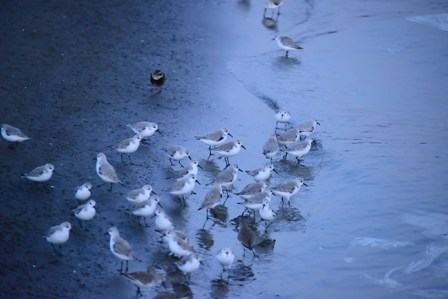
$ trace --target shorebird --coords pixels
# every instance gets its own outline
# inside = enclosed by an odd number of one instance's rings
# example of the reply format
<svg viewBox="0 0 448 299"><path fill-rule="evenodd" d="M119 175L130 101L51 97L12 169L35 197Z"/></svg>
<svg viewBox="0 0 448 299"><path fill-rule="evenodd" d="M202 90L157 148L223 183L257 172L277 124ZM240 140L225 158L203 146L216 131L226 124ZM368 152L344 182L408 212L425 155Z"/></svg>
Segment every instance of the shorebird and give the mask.
<svg viewBox="0 0 448 299"><path fill-rule="evenodd" d="M190 174L194 174L197 178L198 172L198 168L203 168L200 165L198 160L192 160L190 164L185 167L180 169L176 171L172 170L173 174L173 177L177 180L181 180L185 178Z"/></svg>
<svg viewBox="0 0 448 299"><path fill-rule="evenodd" d="M231 267L235 260L235 257L231 249L229 248L223 248L216 254L216 258L221 265L223 266L223 270L222 272L223 274L227 268L229 271L229 277L230 275L230 271Z"/></svg>
<svg viewBox="0 0 448 299"><path fill-rule="evenodd" d="M271 189L273 194L274 194L281 197L282 198L282 202L283 204L286 199L290 207L290 198L296 194L297 193L298 193L302 185L308 186L303 180L302 178L298 177L298 178L288 181L279 184Z"/></svg>
<svg viewBox="0 0 448 299"><path fill-rule="evenodd" d="M301 136L301 137L303 136L307 137L312 133L313 133L316 127L316 124L319 125L321 124L316 120L311 120L309 121L308 121L298 125L296 128L298 129Z"/></svg>
<svg viewBox="0 0 448 299"><path fill-rule="evenodd" d="M31 138L26 135L19 129L10 125L6 124L2 124L1 127L1 134L4 139L11 142L15 142L17 143L25 141L31 139Z"/></svg>
<svg viewBox="0 0 448 299"><path fill-rule="evenodd" d="M235 193L237 195L244 199L248 199L253 196L264 191L266 189L267 185L265 181L259 181L261 182L251 183L250 183L244 187L242 191Z"/></svg>
<svg viewBox="0 0 448 299"><path fill-rule="evenodd" d="M121 274L132 282L137 288L137 297L139 297L143 296L141 289L142 288L151 288L156 286L160 284L164 285L164 279L163 275L146 271L140 271L136 272L126 273L121 273Z"/></svg>
<svg viewBox="0 0 448 299"><path fill-rule="evenodd" d="M286 146L294 143L298 141L300 137L300 133L298 129L296 128L291 128L291 129L277 136L277 140L278 144Z"/></svg>
<svg viewBox="0 0 448 299"><path fill-rule="evenodd" d="M286 58L288 58L288 52L291 51L297 51L302 49L304 49L300 46L289 37L285 36L277 36L272 39L275 40L276 40L277 44L281 49L286 50Z"/></svg>
<svg viewBox="0 0 448 299"><path fill-rule="evenodd" d="M275 114L276 122L276 130L278 129L278 125L279 123L283 123L285 125L284 129L286 132L287 126L291 118L291 114L288 111L284 110L280 110Z"/></svg>
<svg viewBox="0 0 448 299"><path fill-rule="evenodd" d="M181 260L175 263L178 268L188 277L187 281L188 281L192 272L196 271L199 267L201 263L201 258L197 253L193 253L188 256L185 257Z"/></svg>
<svg viewBox="0 0 448 299"><path fill-rule="evenodd" d="M265 7L264 11L263 16L265 16L267 9L272 9L272 13L271 18L273 15L276 8L277 10L277 18L280 13L280 7L283 3L282 0L268 0L265 5Z"/></svg>
<svg viewBox="0 0 448 299"><path fill-rule="evenodd" d="M172 167L174 165L172 160L175 160L183 167L181 160L187 157L191 160L192 160L190 153L185 147L181 146L174 146L172 147L165 148L167 147L162 148L162 150L164 150L169 157L170 163Z"/></svg>
<svg viewBox="0 0 448 299"><path fill-rule="evenodd" d="M88 199L91 195L91 191L90 191L92 187L91 183L87 182L81 185L76 188L75 197L78 201L83 201Z"/></svg>
<svg viewBox="0 0 448 299"><path fill-rule="evenodd" d="M143 121L142 122L138 122L133 124L127 124L127 128L128 127L135 133L141 136L142 140L142 142L150 137L156 132L161 133L157 124L155 123Z"/></svg>
<svg viewBox="0 0 448 299"><path fill-rule="evenodd" d="M222 144L226 141L227 137L228 136L233 137L229 132L227 129L223 128L216 131L212 133L202 136L195 136L195 139L200 141L208 145L209 145L209 159L212 154L211 150L213 146L217 146Z"/></svg>
<svg viewBox="0 0 448 299"><path fill-rule="evenodd" d="M304 155L308 154L311 148L311 143L312 145L313 140L311 137L307 137L305 140L295 144L290 145L286 147L286 152L284 156L284 159L286 159L288 154L295 156L299 164L300 164L301 159Z"/></svg>
<svg viewBox="0 0 448 299"><path fill-rule="evenodd" d="M193 189L194 189L196 183L200 184L197 180L195 175L190 173L187 177L181 180L175 181L174 185L172 187L169 191L170 194L177 196L181 199L181 203L185 206L186 206L186 201L185 197L193 193Z"/></svg>
<svg viewBox="0 0 448 299"><path fill-rule="evenodd" d="M244 253L246 248L252 251L253 255L256 256L254 249L254 245L255 247L258 237L257 233L252 228L251 229L247 223L248 219L243 216L239 216L238 221L238 226L239 228L237 238L243 246L244 248Z"/></svg>
<svg viewBox="0 0 448 299"><path fill-rule="evenodd" d="M149 199L152 192L153 193L155 194L152 187L150 184L145 184L147 185L144 185L140 188L132 190L128 192L127 191L126 198L127 200L133 203L137 203L145 201Z"/></svg>
<svg viewBox="0 0 448 299"><path fill-rule="evenodd" d="M264 181L268 180L270 177L271 176L271 172L274 172L278 174L278 172L274 169L274 165L271 163L267 163L266 165L261 168L259 168L254 170L250 170L246 171L246 173L254 178L256 182Z"/></svg>
<svg viewBox="0 0 448 299"><path fill-rule="evenodd" d="M79 205L78 207L73 210L75 216L78 218L80 227L82 228L82 224L81 220L86 221L90 220L96 215L96 211L95 207L96 203L94 200L90 200L85 204ZM86 229L87 231L87 226Z"/></svg>
<svg viewBox="0 0 448 299"><path fill-rule="evenodd" d="M140 262L142 261L136 257L133 252L131 245L127 241L120 237L119 230L115 227L111 227L108 232L110 236L110 250L116 257L120 259L121 262L120 273L122 273L123 265L123 261L126 261L126 267L125 272L128 273L128 260L136 260Z"/></svg>
<svg viewBox="0 0 448 299"><path fill-rule="evenodd" d="M22 177L23 177L35 182L44 182L49 180L52 176L54 169L54 165L52 164L45 164L45 165L37 167L30 172L23 175Z"/></svg>
<svg viewBox="0 0 448 299"><path fill-rule="evenodd" d="M215 184L206 194L202 203L198 210L206 209L206 219L209 219L209 210L212 209L217 206L220 202L222 198L223 193L222 190L222 186L218 184Z"/></svg>
<svg viewBox="0 0 448 299"><path fill-rule="evenodd" d="M246 149L246 147L239 140L233 141L226 143L222 144L211 149L215 151L222 156L224 156L225 162L226 162L226 166L230 165L229 158L231 156L238 154L242 148Z"/></svg>
<svg viewBox="0 0 448 299"><path fill-rule="evenodd" d="M128 209L132 214L141 218L142 219L145 226L149 226L146 222L146 218L154 215L157 205L161 206L160 202L160 198L158 196L154 196L150 198L150 199L135 203Z"/></svg>
<svg viewBox="0 0 448 299"><path fill-rule="evenodd" d="M62 255L61 253L57 251L54 245L59 245L60 250L62 246L69 238L71 228L71 224L68 222L64 222L60 224L52 227L48 230L48 231L46 235L46 239L51 245L54 251L57 255Z"/></svg>
<svg viewBox="0 0 448 299"><path fill-rule="evenodd" d="M267 140L263 146L263 153L268 160L269 158L272 162L272 158L278 153L279 149L279 145L278 143L276 134L272 134L268 140Z"/></svg>
<svg viewBox="0 0 448 299"><path fill-rule="evenodd" d="M119 143L117 147L117 151L121 154L121 159L123 164L124 162L123 156L125 153L128 157L131 164L133 164L130 154L135 152L139 148L142 138L139 134L134 136L123 140Z"/></svg>
<svg viewBox="0 0 448 299"><path fill-rule="evenodd" d="M122 183L117 176L116 172L113 166L109 163L105 154L103 153L98 153L97 158L96 167L96 171L99 177L106 183L111 183L111 185L109 191L112 191L113 185L114 183L118 183L122 184Z"/></svg>
<svg viewBox="0 0 448 299"><path fill-rule="evenodd" d="M230 189L237 178L238 171L243 172L239 167L237 164L234 164L229 166L217 174L217 175L213 183L221 186L224 191L225 189L227 197L229 196L228 191L228 189Z"/></svg>
<svg viewBox="0 0 448 299"><path fill-rule="evenodd" d="M195 251L193 247L187 237L186 239L181 236L180 236L174 231L168 231L163 238L167 243L171 254L180 258L186 257L194 253Z"/></svg>

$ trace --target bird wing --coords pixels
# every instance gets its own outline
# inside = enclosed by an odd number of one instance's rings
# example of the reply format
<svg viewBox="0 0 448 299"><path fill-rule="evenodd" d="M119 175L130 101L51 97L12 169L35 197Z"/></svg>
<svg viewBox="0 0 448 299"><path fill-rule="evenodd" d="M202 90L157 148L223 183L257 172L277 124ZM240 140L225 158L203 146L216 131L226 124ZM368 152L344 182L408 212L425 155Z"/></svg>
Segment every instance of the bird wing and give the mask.
<svg viewBox="0 0 448 299"><path fill-rule="evenodd" d="M128 146L129 146L129 145L133 140L133 138L129 138L125 139L120 142L119 141L118 148L124 148Z"/></svg>
<svg viewBox="0 0 448 299"><path fill-rule="evenodd" d="M119 181L119 180L116 174L115 170L112 165L104 163L105 164L100 165L99 169L99 173L103 175L107 176L115 180Z"/></svg>
<svg viewBox="0 0 448 299"><path fill-rule="evenodd" d="M37 167L30 172L31 173L26 174L26 176L36 177L41 175L45 173L46 167L44 166L40 166L38 167Z"/></svg>
<svg viewBox="0 0 448 299"><path fill-rule="evenodd" d="M216 147L213 149L220 151L230 151L235 145L235 143L233 142L228 142L230 143L226 143Z"/></svg>
<svg viewBox="0 0 448 299"><path fill-rule="evenodd" d="M55 233L56 231L61 230L61 229L60 225L56 225L56 226L51 227L48 231L46 236L48 237Z"/></svg>
<svg viewBox="0 0 448 299"><path fill-rule="evenodd" d="M115 242L113 247L115 251L116 252L122 255L127 256L132 256L132 249L128 242L122 239L120 239Z"/></svg>

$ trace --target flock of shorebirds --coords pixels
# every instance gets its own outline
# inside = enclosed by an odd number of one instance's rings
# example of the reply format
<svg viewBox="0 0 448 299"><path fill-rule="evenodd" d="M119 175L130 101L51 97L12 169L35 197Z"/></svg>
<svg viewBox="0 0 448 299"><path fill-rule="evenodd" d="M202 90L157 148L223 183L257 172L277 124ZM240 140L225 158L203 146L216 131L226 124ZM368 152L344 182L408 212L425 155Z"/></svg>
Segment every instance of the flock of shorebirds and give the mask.
<svg viewBox="0 0 448 299"><path fill-rule="evenodd" d="M227 141L228 136L233 137L229 131L224 128L203 136L195 136L195 139L207 145L209 152L208 161L214 154L224 158L225 168L217 174L203 201L197 210L206 210L206 222L211 217L218 217L219 207L223 207L231 193L243 199L240 203L245 209L241 216L237 217L238 233L237 237L245 249L249 249L256 256L254 248L259 242L259 234L254 226L257 216L265 225L265 231L277 215L270 205L272 195L280 197L283 203L290 205L290 199L300 191L302 185L308 186L301 177L286 181L271 187L269 182L272 172L276 172L272 161L281 151L285 160L289 156L295 157L299 166L303 157L309 153L313 142L311 136L319 122L314 119L288 129L291 118L290 112L282 110L275 114L276 124L275 131L264 144L262 153L270 162L257 169L244 171L255 180L238 192L232 192L233 186L237 179L238 172L244 172L238 165L230 163L230 158L238 154L241 149L246 149L241 140ZM168 247L170 254L179 258L175 264L188 277L201 266L201 257L195 250L188 235L184 232L175 228L172 221L162 208L160 197L153 190L152 185L146 184L140 188L126 192L126 199L132 204L127 211L141 219L142 225L148 226L146 218L155 217L154 224ZM201 161L192 159L191 154L183 145L163 148L172 167L179 163L180 168L173 171L174 182L168 193L179 198L181 207L187 207L187 197L194 193ZM111 253L121 261L120 273L137 286L137 295L142 295L141 288L147 288L164 283L164 276L156 271L149 271L128 272L128 260L138 260L130 244L121 236L117 227L111 227L108 231L110 238L109 246ZM132 165L131 154L136 152L142 143L147 143L156 132L160 133L159 126L151 122L139 122L127 125L136 135L118 143L116 148L124 164L126 156ZM81 204L72 211L82 227L96 215L96 200L90 199L92 184L87 182L76 188L74 196ZM70 222L64 222L50 228L45 237L53 248L55 254L61 255L61 245L68 241L72 226ZM114 168L108 161L105 153L98 153L96 159L96 173L104 183L110 183L110 192L115 184L122 184ZM48 163L32 170L22 177L35 182L45 182L50 180L54 171L54 165ZM6 140L16 144L31 139L19 129L7 124L1 124L1 135ZM223 272L230 269L235 260L235 256L230 248L224 248L217 253L216 258L223 268ZM285 50L288 58L288 51L302 49L289 38L276 36L275 39L280 47ZM153 86L161 87L167 77L158 69L149 77ZM280 0L269 0L266 9L279 9L281 4ZM187 158L192 161L185 167L181 161Z"/></svg>
<svg viewBox="0 0 448 299"><path fill-rule="evenodd" d="M310 137L319 123L315 120L309 121L288 129L291 116L288 111L283 110L275 113L276 123L275 131L264 144L262 152L270 162L258 169L245 171L255 180L240 191L233 193L244 200L240 203L245 209L242 215L249 211L254 217L238 216L238 239L244 247L252 251L255 257L254 247L259 243L259 236L253 225L257 213L264 223L266 230L277 214L270 206L271 195L276 195L289 205L291 197L298 193L302 185L306 185L301 177L286 181L274 186L268 186L272 172L277 172L271 162L279 152L284 152L284 160L289 155L295 156L299 166L302 157L309 153L313 139ZM156 229L163 236L171 255L181 258L175 264L186 275L198 269L201 263L201 257L194 249L187 234L180 230L176 230L172 222L162 209L160 198L153 190L152 185L146 184L140 188L126 192L126 199L133 204L128 209L131 214L140 217L142 224L148 226L146 219L154 215ZM222 207L229 196L238 173L244 171L236 164L230 164L230 158L246 148L240 140L226 142L229 135L233 137L227 129L221 129L203 136L195 136L195 139L208 145L209 155L207 161L213 155L219 155L224 158L226 164L224 169L218 173L198 210L206 209L207 220L218 213L218 206ZM173 171L174 182L168 193L180 199L181 206L187 206L186 198L194 192L198 174L198 169L202 168L198 160L193 160L189 151L183 145L163 148L169 159L171 166L180 165L179 169ZM135 255L130 244L120 236L119 230L112 226L108 231L110 238L110 250L121 262L120 272L137 286L137 293L141 295L141 289L164 283L163 275L150 271L128 272L128 260L139 260ZM155 132L160 132L157 124L150 122L139 122L127 125L136 135L120 142L116 149L118 153L129 156L137 150L142 142L146 143ZM72 211L78 219L81 226L96 216L95 201L90 199L92 184L87 182L77 188L74 197L80 202L85 202ZM60 248L69 238L71 227L70 221L49 228L45 238L52 246L55 253L61 255ZM105 153L97 153L96 173L104 183L110 183L110 192L114 184L122 184L114 168L108 161ZM51 179L54 169L53 164L45 164L24 175L25 178L35 182L45 182ZM18 143L31 139L19 129L7 124L1 124L1 135L7 141ZM223 248L216 256L224 271L230 269L235 260L235 256L230 248ZM187 157L192 161L185 168L181 161ZM123 262L127 265L123 272ZM59 250L54 246L59 244ZM125 162L124 155L121 162Z"/></svg>

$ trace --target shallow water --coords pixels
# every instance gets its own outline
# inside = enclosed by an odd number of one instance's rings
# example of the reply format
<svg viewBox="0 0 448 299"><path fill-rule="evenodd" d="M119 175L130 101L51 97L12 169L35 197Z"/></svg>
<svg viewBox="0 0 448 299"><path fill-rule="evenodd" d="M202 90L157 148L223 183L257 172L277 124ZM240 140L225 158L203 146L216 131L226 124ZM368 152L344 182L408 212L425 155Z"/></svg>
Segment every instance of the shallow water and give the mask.
<svg viewBox="0 0 448 299"><path fill-rule="evenodd" d="M79 3L67 8L51 3L28 16L20 8L7 6L4 13L14 11L4 32L10 43L2 46L6 58L1 71L4 84L1 94L7 113L1 120L23 128L34 139L11 149L2 141L0 151L6 159L1 162L2 214L2 243L12 242L13 247L3 246L2 253L13 257L2 261L2 297L100 297L133 298L135 288L115 272L120 262L109 253L107 231L110 226L116 225L145 263L129 263L132 271L156 265L167 273L168 290L197 298L350 298L362 296L366 298L443 298L447 296L448 205L446 200L448 160L443 156L448 124L446 53L447 43L444 17L437 17L448 9L444 1L364 1L355 3L343 1L288 1L283 5L275 28L271 30L272 20L262 20L263 4L247 1L197 2L193 3L137 3L130 7L117 2L107 8ZM291 111L293 124L315 118L321 123L314 136L318 140L299 168L295 160L276 158L274 164L280 174L273 177L272 184L300 175L307 183L291 201L291 207L282 207L278 197L271 200L279 215L267 232L276 245L256 249L260 257L254 258L240 246L232 220L243 211L235 194L227 200L228 221L214 225L209 220L203 229L206 211L197 211L212 180L225 164L220 158L207 161L208 148L192 137L225 127L248 148L230 160L248 171L267 163L260 149L275 127L274 111L280 108ZM154 228L141 228L125 210L128 205L122 194L149 182L162 197L162 205L179 229L187 231L205 262L186 285ZM64 260L52 255L49 246L39 237L51 226L68 219L76 224L69 210L75 205L71 189L89 179L99 186L93 159L98 151L105 151L125 183L109 193L105 187L92 190L101 212L92 222L88 233L74 227ZM204 168L186 209L181 210L175 199L165 193L171 186L169 162L160 147L177 144L186 145ZM137 165L123 165L111 146L131 134L124 124L147 119L158 123L163 134L152 136L149 147L143 147L132 157ZM60 176L54 176L51 193L19 179L21 173L52 160ZM218 250L229 245L238 258L229 280L220 278L221 269L214 256ZM280 32L300 42L305 49L287 59L271 38ZM152 95L146 81L150 69L158 67L168 72L166 90ZM240 172L234 189L241 190L252 178ZM54 32L50 28L59 22L65 34ZM163 288L143 291L149 296L162 292ZM29 278L25 286L16 283L23 275ZM47 133L52 123L57 124L54 135ZM40 101L39 109L30 104L37 97ZM54 287L53 279L65 278ZM22 27L27 36L18 35Z"/></svg>

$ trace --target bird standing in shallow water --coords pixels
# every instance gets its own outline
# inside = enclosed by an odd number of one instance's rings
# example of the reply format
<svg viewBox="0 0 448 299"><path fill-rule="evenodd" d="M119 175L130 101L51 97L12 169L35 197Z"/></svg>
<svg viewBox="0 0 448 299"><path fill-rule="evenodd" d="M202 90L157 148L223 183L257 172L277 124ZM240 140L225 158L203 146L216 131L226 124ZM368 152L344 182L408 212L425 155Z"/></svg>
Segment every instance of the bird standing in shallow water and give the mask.
<svg viewBox="0 0 448 299"><path fill-rule="evenodd" d="M288 58L288 52L292 50L293 51L297 51L302 49L304 49L300 46L290 38L286 36L277 36L272 39L275 40L276 40L277 44L281 49L286 50L286 56L284 57Z"/></svg>
<svg viewBox="0 0 448 299"><path fill-rule="evenodd" d="M171 230L175 228L174 227L171 220L170 219L165 213L163 210L158 209L158 210L155 211L155 218L156 216L155 223L157 229L160 233L165 234L166 232Z"/></svg>
<svg viewBox="0 0 448 299"><path fill-rule="evenodd" d="M126 261L126 267L125 272L128 273L128 260L136 260L140 262L142 261L136 257L133 252L131 245L127 241L120 237L119 230L115 227L111 227L108 232L110 236L110 250L115 256L121 260L120 274L122 273L123 261Z"/></svg>
<svg viewBox="0 0 448 299"><path fill-rule="evenodd" d="M316 127L316 124L319 125L321 124L316 120L311 120L301 124L296 127L298 129L301 136L300 136L302 139L302 136L308 137L311 133L313 133Z"/></svg>
<svg viewBox="0 0 448 299"><path fill-rule="evenodd" d="M246 149L246 147L238 140L234 141L222 144L211 149L221 155L225 157L226 166L230 166L229 157L237 154L240 152L241 148Z"/></svg>
<svg viewBox="0 0 448 299"><path fill-rule="evenodd" d="M201 258L197 253L193 253L183 258L179 261L175 263L178 268L185 274L183 275L187 275L187 281L189 281L190 276L192 272L196 271L199 267L201 262Z"/></svg>
<svg viewBox="0 0 448 299"><path fill-rule="evenodd" d="M250 170L246 171L246 173L254 178L257 182L264 181L268 180L270 178L271 174L272 171L278 174L278 172L274 169L274 165L271 163L267 163L264 167L253 170Z"/></svg>
<svg viewBox="0 0 448 299"><path fill-rule="evenodd" d="M231 249L229 248L225 248L223 249L222 249L217 253L216 258L221 265L223 266L223 270L222 272L223 274L226 269L226 267L229 271L229 277L230 275L230 270L233 263L234 263L235 257Z"/></svg>
<svg viewBox="0 0 448 299"><path fill-rule="evenodd" d="M282 199L282 204L286 199L290 207L290 198L297 193L298 193L302 185L308 186L303 180L302 178L298 177L298 178L288 181L279 184L271 189L273 194L274 194L281 197Z"/></svg>
<svg viewBox="0 0 448 299"><path fill-rule="evenodd" d="M195 136L195 139L200 141L208 145L209 145L209 159L212 154L211 149L212 151L212 146L217 146L223 144L227 138L227 136L233 137L229 132L227 129L224 128L209 134L202 136Z"/></svg>
<svg viewBox="0 0 448 299"><path fill-rule="evenodd" d="M267 9L272 9L272 13L271 17L272 19L275 9L277 9L277 18L280 14L280 7L283 3L282 0L268 0L265 5L265 7L264 11L263 16L265 16Z"/></svg>
<svg viewBox="0 0 448 299"><path fill-rule="evenodd" d="M279 149L279 145L278 143L276 134L272 134L268 140L267 140L263 146L263 153L268 160L269 158L272 162L272 158L278 153Z"/></svg>
<svg viewBox="0 0 448 299"><path fill-rule="evenodd" d="M182 168L184 166L182 165L181 160L187 157L191 160L192 160L190 153L185 147L181 146L174 146L170 147L165 147L161 149L169 156L169 160L172 167L173 165L174 167L173 160L178 161L178 162Z"/></svg>
<svg viewBox="0 0 448 299"><path fill-rule="evenodd" d="M111 183L111 187L110 187L109 191L112 191L113 185L114 183L118 183L122 184L122 183L117 176L116 172L113 166L109 163L105 154L103 153L98 153L97 158L96 167L96 171L99 177L106 183Z"/></svg>
<svg viewBox="0 0 448 299"><path fill-rule="evenodd" d="M137 288L137 296L139 297L143 296L141 289L142 288L150 288L160 284L164 285L164 279L162 275L145 271L139 271L137 272L125 273L121 273L121 274L132 282Z"/></svg>
<svg viewBox="0 0 448 299"><path fill-rule="evenodd" d="M175 181L175 182L169 192L171 194L179 197L181 203L185 208L186 204L186 196L192 194L196 183L200 184L197 180L195 175L190 173L187 177L181 180Z"/></svg>
<svg viewBox="0 0 448 299"><path fill-rule="evenodd" d="M288 111L284 110L280 110L275 114L276 122L276 130L278 129L278 125L279 123L283 123L285 125L284 129L285 131L287 130L287 126L291 118L291 114Z"/></svg>
<svg viewBox="0 0 448 299"><path fill-rule="evenodd" d="M206 219L209 219L209 209L212 209L217 206L220 202L223 194L221 185L217 184L216 184L207 192L201 205L198 209L199 210L206 209Z"/></svg>
<svg viewBox="0 0 448 299"><path fill-rule="evenodd" d="M121 141L118 145L117 147L117 151L121 154L121 159L123 164L124 163L123 154L127 154L128 157L131 164L133 164L132 160L131 159L130 154L133 153L139 148L142 138L139 134Z"/></svg>
<svg viewBox="0 0 448 299"><path fill-rule="evenodd" d="M286 147L286 152L284 156L284 159L286 159L288 154L295 156L298 162L299 165L301 160L301 159L304 155L308 154L311 148L311 143L312 145L313 140L311 137L307 137L305 140L295 144L290 145Z"/></svg>
<svg viewBox="0 0 448 299"><path fill-rule="evenodd" d="M254 249L258 237L256 232L252 229L249 226L247 222L249 218L241 216L238 218L238 222L239 228L237 237L239 241L240 241L244 248L246 248L252 251L253 255L256 256Z"/></svg>

